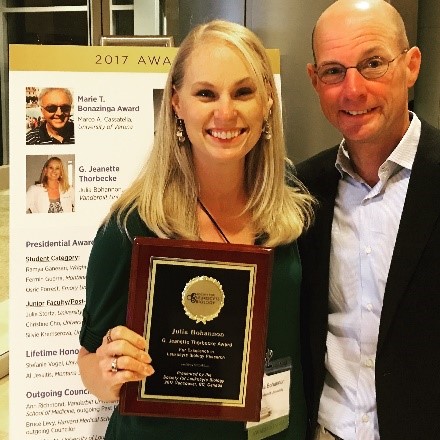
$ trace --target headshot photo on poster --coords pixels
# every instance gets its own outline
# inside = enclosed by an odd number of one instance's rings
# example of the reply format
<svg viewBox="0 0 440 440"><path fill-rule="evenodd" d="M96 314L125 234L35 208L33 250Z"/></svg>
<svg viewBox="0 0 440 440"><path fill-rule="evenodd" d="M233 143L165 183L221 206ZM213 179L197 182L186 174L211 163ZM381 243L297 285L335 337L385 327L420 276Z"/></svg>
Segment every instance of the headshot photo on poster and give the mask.
<svg viewBox="0 0 440 440"><path fill-rule="evenodd" d="M74 155L69 154L56 156L44 155L30 155L26 156L26 213L70 213L75 211L74 171Z"/></svg>
<svg viewBox="0 0 440 440"><path fill-rule="evenodd" d="M71 90L66 88L54 87L41 88L33 87L26 87L26 145L75 144L73 113L73 94Z"/></svg>

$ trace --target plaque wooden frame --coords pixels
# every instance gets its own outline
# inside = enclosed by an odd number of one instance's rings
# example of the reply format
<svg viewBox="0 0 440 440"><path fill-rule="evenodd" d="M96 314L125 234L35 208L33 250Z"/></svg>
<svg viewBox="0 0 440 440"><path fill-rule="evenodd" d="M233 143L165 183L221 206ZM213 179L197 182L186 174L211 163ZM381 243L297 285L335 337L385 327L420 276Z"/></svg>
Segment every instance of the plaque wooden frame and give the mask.
<svg viewBox="0 0 440 440"><path fill-rule="evenodd" d="M261 398L265 359L268 314L274 249L260 246L229 244L182 240L173 240L144 237L136 237L133 244L126 326L146 337L155 373L144 381L125 383L121 390L119 409L122 414L164 417L215 419L242 421L258 421L260 417ZM184 306L184 282L179 283L179 279L205 277L207 273L224 291L224 307L220 307L219 314L200 324L200 316L192 316ZM193 343L202 344L211 344L208 349L191 348ZM209 382L216 380L221 384L219 391ZM169 359L169 356L191 356L191 361L187 358ZM174 282L181 287L175 291L168 286ZM200 353L204 360L192 359ZM184 324L169 322L174 319ZM209 335L200 339L198 334ZM174 390L168 394L164 389Z"/></svg>

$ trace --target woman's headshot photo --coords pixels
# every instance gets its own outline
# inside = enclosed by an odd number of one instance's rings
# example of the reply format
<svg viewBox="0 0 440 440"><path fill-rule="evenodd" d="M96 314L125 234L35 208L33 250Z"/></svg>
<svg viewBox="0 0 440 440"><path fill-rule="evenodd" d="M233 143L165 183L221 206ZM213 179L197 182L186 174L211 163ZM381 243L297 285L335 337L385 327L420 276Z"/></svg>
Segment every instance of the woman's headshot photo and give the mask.
<svg viewBox="0 0 440 440"><path fill-rule="evenodd" d="M44 88L26 87L26 145L41 144L75 144L74 131L74 124L72 120L73 98L71 91L65 88Z"/></svg>
<svg viewBox="0 0 440 440"><path fill-rule="evenodd" d="M75 198L74 189L72 184L73 178L73 155L66 155L58 157L54 156L51 157L39 155L27 156L26 209L26 213L61 213L74 212L75 202ZM71 176L69 180L69 173Z"/></svg>

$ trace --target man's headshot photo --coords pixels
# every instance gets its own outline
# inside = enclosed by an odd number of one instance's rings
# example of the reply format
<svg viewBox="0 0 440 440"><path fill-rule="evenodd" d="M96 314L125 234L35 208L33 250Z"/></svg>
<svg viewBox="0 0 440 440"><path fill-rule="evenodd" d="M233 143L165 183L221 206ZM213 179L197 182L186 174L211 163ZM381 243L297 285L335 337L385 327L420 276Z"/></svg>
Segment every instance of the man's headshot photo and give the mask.
<svg viewBox="0 0 440 440"><path fill-rule="evenodd" d="M72 113L73 98L70 90L65 88L48 88L38 89L28 87L26 97L27 116L26 127L27 125L26 142L27 145L41 144L75 144L74 131L74 124L71 119Z"/></svg>

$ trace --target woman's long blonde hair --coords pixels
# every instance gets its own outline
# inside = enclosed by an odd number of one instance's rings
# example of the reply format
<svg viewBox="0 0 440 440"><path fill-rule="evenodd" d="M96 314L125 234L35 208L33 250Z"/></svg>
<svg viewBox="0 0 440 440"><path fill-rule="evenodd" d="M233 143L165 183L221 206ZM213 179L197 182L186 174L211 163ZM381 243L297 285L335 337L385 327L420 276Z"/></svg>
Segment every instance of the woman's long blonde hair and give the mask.
<svg viewBox="0 0 440 440"><path fill-rule="evenodd" d="M245 185L248 195L248 202L245 209L252 213L253 225L264 245L273 246L294 241L309 224L313 216L313 199L293 175L286 176L287 163L282 124L281 107L270 63L261 41L248 29L238 24L221 20L215 20L194 28L182 43L173 62L166 84L156 128L152 151L138 177L113 205L107 219L115 213L120 229L126 229L126 220L131 211L136 210L149 229L159 237L199 240L198 225L196 212L198 191L194 168L191 144L187 139L183 145L177 142L175 116L172 105L173 86L179 91L183 83L186 63L193 50L208 40L221 42L238 50L249 67L261 96L261 102L267 102L271 95L273 102L268 122L272 128L272 135L269 140L263 135L245 158Z"/></svg>

